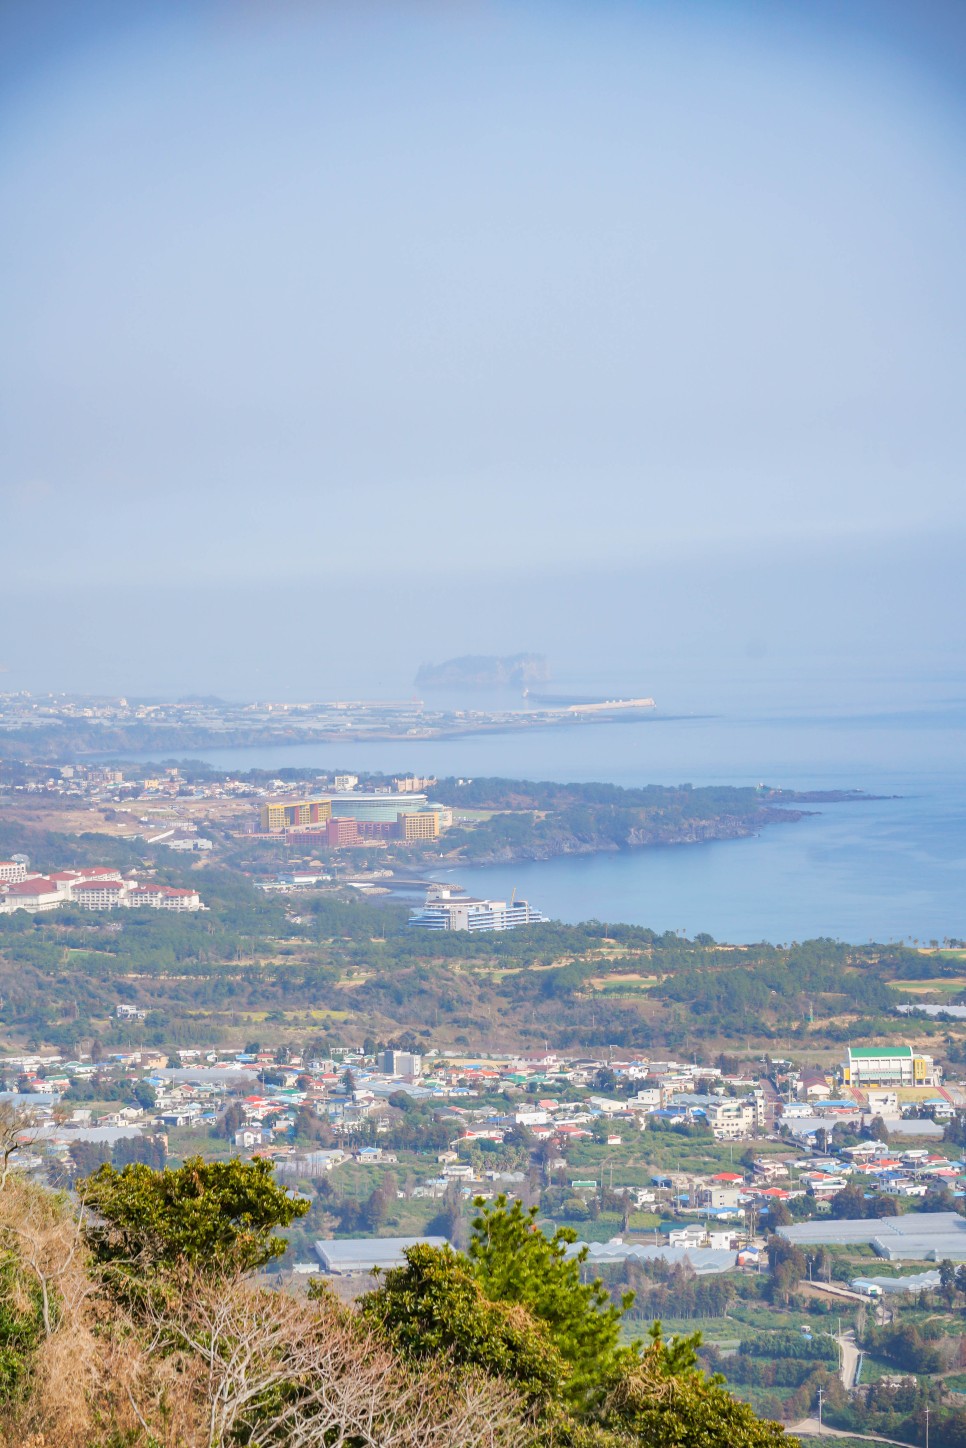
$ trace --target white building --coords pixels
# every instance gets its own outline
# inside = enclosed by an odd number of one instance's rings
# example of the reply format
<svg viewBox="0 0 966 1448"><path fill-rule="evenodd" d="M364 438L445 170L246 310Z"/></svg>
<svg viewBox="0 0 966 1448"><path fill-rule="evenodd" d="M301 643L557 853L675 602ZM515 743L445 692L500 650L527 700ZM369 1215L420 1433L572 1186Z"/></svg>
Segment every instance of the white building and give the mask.
<svg viewBox="0 0 966 1448"><path fill-rule="evenodd" d="M0 899L0 908L6 913L13 913L18 910L24 910L32 914L57 908L65 902L66 894L48 877L34 876L9 885Z"/></svg>
<svg viewBox="0 0 966 1448"><path fill-rule="evenodd" d="M85 909L96 910L144 906L177 911L198 911L202 906L197 890L175 888L151 883L142 884L132 879L122 879L119 871L103 867L94 867L88 872L73 870L56 872L48 876L33 874L22 880L0 884L0 913L10 914L21 908L31 913L55 909L66 904L73 904Z"/></svg>
<svg viewBox="0 0 966 1448"><path fill-rule="evenodd" d="M86 909L95 910L113 909L125 903L127 889L123 881L117 880L102 880L83 880L70 887L70 895L72 902Z"/></svg>
<svg viewBox="0 0 966 1448"><path fill-rule="evenodd" d="M546 923L547 917L531 907L527 901L513 899L506 901L476 899L465 895L457 886L435 885L430 887L424 907L411 910L409 923L411 927L433 930L462 931L498 931L536 923Z"/></svg>
<svg viewBox="0 0 966 1448"><path fill-rule="evenodd" d="M124 904L133 908L145 907L180 911L196 911L202 907L197 891L149 884L133 884L129 890Z"/></svg>
<svg viewBox="0 0 966 1448"><path fill-rule="evenodd" d="M726 1099L709 1103L706 1109L707 1119L715 1137L724 1140L732 1140L742 1138L752 1133L758 1123L755 1103L747 1099Z"/></svg>
<svg viewBox="0 0 966 1448"><path fill-rule="evenodd" d="M420 1054L389 1049L382 1052L379 1058L379 1070L386 1075L396 1077L417 1077L421 1074L422 1066L422 1058Z"/></svg>
<svg viewBox="0 0 966 1448"><path fill-rule="evenodd" d="M931 1056L916 1054L910 1046L896 1047L849 1047L843 1069L846 1084L860 1087L939 1086L941 1079L941 1070L937 1068Z"/></svg>
<svg viewBox="0 0 966 1448"><path fill-rule="evenodd" d="M740 1204L740 1193L738 1188L712 1184L697 1186L695 1193L695 1205L699 1208L715 1210L729 1210L738 1208Z"/></svg>
<svg viewBox="0 0 966 1448"><path fill-rule="evenodd" d="M731 1230L711 1230L701 1225L689 1225L683 1228L671 1229L668 1235L668 1246L672 1248L713 1248L717 1250L729 1250L732 1246L735 1233Z"/></svg>

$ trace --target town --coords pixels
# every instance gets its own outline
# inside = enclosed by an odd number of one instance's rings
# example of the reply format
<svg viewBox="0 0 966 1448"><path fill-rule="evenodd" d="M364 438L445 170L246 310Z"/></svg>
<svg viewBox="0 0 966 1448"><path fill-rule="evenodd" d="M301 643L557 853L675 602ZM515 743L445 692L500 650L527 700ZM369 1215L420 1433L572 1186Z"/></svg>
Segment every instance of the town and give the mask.
<svg viewBox="0 0 966 1448"><path fill-rule="evenodd" d="M437 783L435 779L406 776L384 781L378 776L371 788L359 788L359 776L348 774L326 775L311 771L316 789L299 793L290 780L265 776L256 780L211 772L213 777L190 777L183 767L170 765L163 768L70 764L55 768L5 763L7 804L15 811L19 803L31 819L38 810L63 827L90 822L113 836L186 852L211 851L213 830L226 837L284 845L295 856L303 846L325 849L383 848L391 841L417 845L435 842L455 822L452 808L429 800L425 791Z"/></svg>
<svg viewBox="0 0 966 1448"><path fill-rule="evenodd" d="M321 1274L343 1300L355 1300L414 1244L465 1246L471 1218L482 1203L517 1198L534 1207L543 1230L569 1228L584 1274L600 1278L612 1296L632 1285L639 1298L628 1326L660 1314L670 1329L702 1326L704 1365L727 1373L732 1392L784 1421L808 1419L823 1402L827 1421L880 1429L916 1395L936 1407L956 1401L948 1384L958 1339L923 1338L917 1325L925 1316L942 1322L966 1286L965 1162L966 1084L945 1079L933 1059L908 1047L846 1048L837 1067L827 1072L781 1060L657 1060L611 1048L601 1054L472 1054L419 1048L411 1041L273 1047L96 1050L73 1058L44 1050L0 1060L0 1129L20 1171L59 1189L109 1163L163 1167L187 1159L268 1161L278 1181L309 1206L272 1278L296 1291ZM143 1012L119 1000L118 1021L136 1022ZM782 1367L763 1373L755 1365L763 1353Z"/></svg>
<svg viewBox="0 0 966 1448"><path fill-rule="evenodd" d="M162 701L21 692L0 694L0 733L9 752L33 759L71 751L78 755L101 752L109 739L111 747L174 749L365 740L404 740L460 737L478 733L503 733L534 729L585 727L627 715L648 716L655 710L653 698L605 699L589 702L542 702L522 696L513 708L437 708L419 699L396 701L337 700L312 702L231 702L209 699Z"/></svg>
<svg viewBox="0 0 966 1448"><path fill-rule="evenodd" d="M604 1057L458 1055L449 1051L341 1046L323 1059L293 1048L261 1050L255 1042L247 1052L216 1048L114 1051L72 1061L51 1053L7 1057L0 1062L7 1086L3 1099L26 1113L23 1134L33 1169L50 1174L90 1169L93 1159L136 1159L145 1141L163 1155L233 1151L261 1154L294 1181L328 1178L346 1164L407 1166L409 1203L445 1198L455 1186L464 1199L504 1192L535 1196L555 1219L599 1222L601 1210L618 1199L625 1234L607 1244L618 1257L644 1244L651 1253L656 1229L671 1261L689 1261L692 1250L711 1248L725 1256L697 1259L705 1270L747 1265L766 1228L800 1219L839 1218L851 1191L867 1216L883 1218L931 1197L962 1198L966 1169L945 1128L966 1110L966 1086L943 1082L933 1060L908 1048L848 1048L839 1069L829 1074L775 1060L767 1065L644 1060L609 1051ZM414 1110L431 1141L406 1140ZM135 1021L142 1012L119 1001L118 1019ZM642 1227L634 1219L641 1213L669 1219ZM965 1234L948 1254L966 1260ZM434 1165L427 1175L416 1170L428 1156ZM101 1103L73 1108L78 1098Z"/></svg>

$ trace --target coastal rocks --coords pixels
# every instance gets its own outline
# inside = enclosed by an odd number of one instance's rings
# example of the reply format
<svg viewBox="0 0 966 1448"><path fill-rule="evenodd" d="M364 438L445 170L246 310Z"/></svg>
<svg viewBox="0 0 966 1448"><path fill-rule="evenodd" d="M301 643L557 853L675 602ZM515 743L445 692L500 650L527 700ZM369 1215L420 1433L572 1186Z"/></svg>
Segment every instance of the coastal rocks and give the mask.
<svg viewBox="0 0 966 1448"><path fill-rule="evenodd" d="M631 830L626 841L628 846L644 846L658 844L688 844L750 837L769 825L782 822L793 823L807 816L808 811L781 809L763 809L754 814L738 816L717 816L709 820L693 819L680 822L672 826L646 826Z"/></svg>
<svg viewBox="0 0 966 1448"><path fill-rule="evenodd" d="M493 847L479 853L467 852L463 857L467 862L484 865L508 864L520 861L543 861L559 857L619 852L622 848L643 848L660 845L684 845L745 838L755 835L764 827L778 823L793 823L807 816L811 812L791 809L764 808L747 815L723 815L705 819L693 819L648 823L631 827L621 842L601 835L578 836L559 829L549 838L538 841Z"/></svg>

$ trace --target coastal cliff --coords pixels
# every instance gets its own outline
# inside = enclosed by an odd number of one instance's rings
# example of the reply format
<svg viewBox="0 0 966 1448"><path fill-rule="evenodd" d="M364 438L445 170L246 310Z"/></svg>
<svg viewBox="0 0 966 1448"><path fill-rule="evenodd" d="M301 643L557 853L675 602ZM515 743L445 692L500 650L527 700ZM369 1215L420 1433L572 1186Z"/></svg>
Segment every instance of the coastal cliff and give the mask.
<svg viewBox="0 0 966 1448"><path fill-rule="evenodd" d="M612 827L575 832L562 820L521 819L519 815L494 816L487 831L467 830L456 841L451 834L449 842L457 845L458 857L474 864L503 864L521 861L541 861L563 856L584 855L653 846L688 845L751 837L770 825L797 822L810 813L803 810L763 808L748 814L730 814L675 820L642 820L629 826L622 835L616 835Z"/></svg>
<svg viewBox="0 0 966 1448"><path fill-rule="evenodd" d="M501 863L665 845L683 845L749 837L774 824L797 822L809 812L800 806L819 801L763 786L750 787L678 785L624 788L604 783L564 784L505 779L443 780L434 787L434 797L454 809L455 823L445 840L456 858L475 863ZM845 793L838 798L855 800L855 794Z"/></svg>

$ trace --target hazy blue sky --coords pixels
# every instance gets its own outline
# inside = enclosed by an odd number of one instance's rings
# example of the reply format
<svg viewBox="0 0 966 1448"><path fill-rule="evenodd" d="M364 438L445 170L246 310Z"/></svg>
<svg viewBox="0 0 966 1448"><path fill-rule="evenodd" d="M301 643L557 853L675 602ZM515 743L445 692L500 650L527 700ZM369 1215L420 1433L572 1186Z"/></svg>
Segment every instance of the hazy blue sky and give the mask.
<svg viewBox="0 0 966 1448"><path fill-rule="evenodd" d="M328 682L408 679L419 660L467 650L548 649L562 665L632 658L643 676L657 657L877 651L882 659L959 656L962 610L966 204L963 90L966 8L917 0L537 4L175 3L23 0L0 10L0 332L0 602L17 626L0 634L1 686L305 693L290 680L307 666L321 696Z"/></svg>

